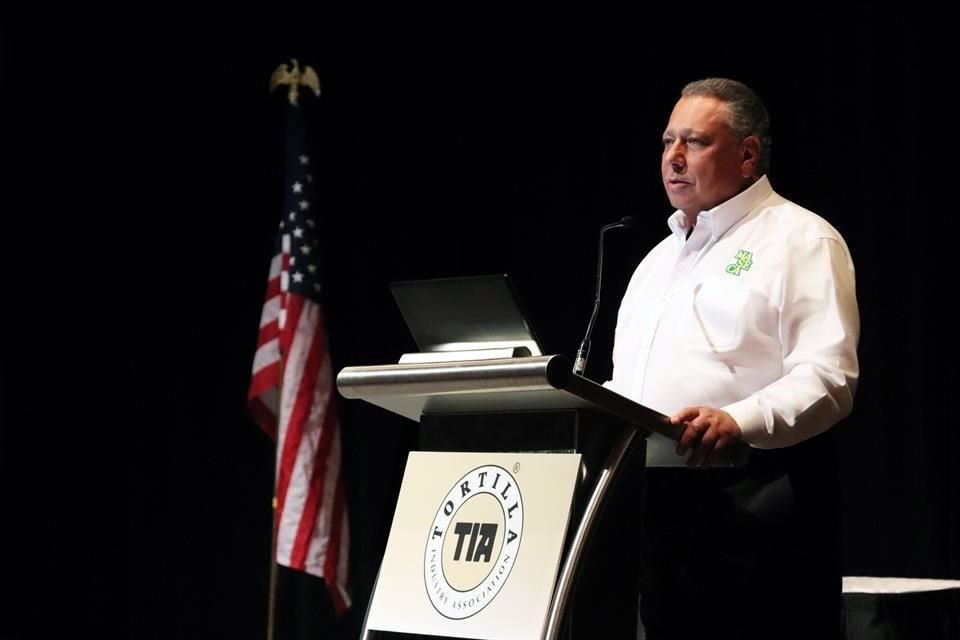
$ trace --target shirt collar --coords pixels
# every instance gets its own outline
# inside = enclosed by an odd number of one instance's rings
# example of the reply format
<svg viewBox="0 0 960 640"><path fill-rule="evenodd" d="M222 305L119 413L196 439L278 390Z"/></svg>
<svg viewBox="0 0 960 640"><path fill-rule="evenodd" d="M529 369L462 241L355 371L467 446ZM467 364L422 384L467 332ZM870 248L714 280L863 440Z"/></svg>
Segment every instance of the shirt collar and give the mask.
<svg viewBox="0 0 960 640"><path fill-rule="evenodd" d="M711 238L714 242L720 237L731 227L773 193L769 180L765 174L755 183L735 196L707 211L699 212L697 224L706 226L710 230ZM687 215L681 210L677 210L669 217L667 222L670 229L682 244L686 240L687 230L691 224L687 219Z"/></svg>

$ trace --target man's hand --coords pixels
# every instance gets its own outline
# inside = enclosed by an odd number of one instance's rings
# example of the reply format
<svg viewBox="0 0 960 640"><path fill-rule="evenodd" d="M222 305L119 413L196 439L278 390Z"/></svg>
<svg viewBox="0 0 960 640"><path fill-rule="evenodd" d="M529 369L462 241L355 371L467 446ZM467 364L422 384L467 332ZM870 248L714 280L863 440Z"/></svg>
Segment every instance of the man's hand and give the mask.
<svg viewBox="0 0 960 640"><path fill-rule="evenodd" d="M689 464L696 466L710 466L714 454L742 440L742 432L736 421L726 411L708 407L686 407L669 418L670 423L681 427L682 431L676 451L678 455L684 455L688 449L694 449Z"/></svg>

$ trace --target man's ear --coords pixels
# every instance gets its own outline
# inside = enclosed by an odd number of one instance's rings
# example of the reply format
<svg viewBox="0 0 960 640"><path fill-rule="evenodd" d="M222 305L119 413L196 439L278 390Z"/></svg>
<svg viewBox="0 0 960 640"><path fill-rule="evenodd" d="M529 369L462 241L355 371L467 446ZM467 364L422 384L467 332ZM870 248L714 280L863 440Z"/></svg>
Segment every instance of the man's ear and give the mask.
<svg viewBox="0 0 960 640"><path fill-rule="evenodd" d="M761 149L760 141L757 136L751 135L743 139L740 144L741 158L741 172L744 177L751 177L755 175L759 164Z"/></svg>

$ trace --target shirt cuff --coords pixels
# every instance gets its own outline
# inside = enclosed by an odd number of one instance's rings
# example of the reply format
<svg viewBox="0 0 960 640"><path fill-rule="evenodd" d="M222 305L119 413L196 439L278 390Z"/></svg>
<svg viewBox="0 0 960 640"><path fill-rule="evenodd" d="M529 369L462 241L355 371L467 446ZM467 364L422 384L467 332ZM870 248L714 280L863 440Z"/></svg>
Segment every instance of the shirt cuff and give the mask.
<svg viewBox="0 0 960 640"><path fill-rule="evenodd" d="M743 441L756 448L768 448L768 442L772 439L772 434L768 429L762 410L757 399L752 396L721 408L731 415L741 429Z"/></svg>

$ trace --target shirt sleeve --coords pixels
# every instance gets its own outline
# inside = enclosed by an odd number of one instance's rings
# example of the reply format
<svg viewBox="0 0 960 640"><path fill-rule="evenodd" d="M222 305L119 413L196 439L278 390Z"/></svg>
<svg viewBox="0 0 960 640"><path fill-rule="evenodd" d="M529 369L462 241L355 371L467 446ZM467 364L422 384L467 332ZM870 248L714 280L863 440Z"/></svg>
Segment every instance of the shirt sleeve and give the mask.
<svg viewBox="0 0 960 640"><path fill-rule="evenodd" d="M749 397L722 408L736 420L742 431L744 441L757 448L768 449L790 446L827 430L851 411L859 370L856 348L859 336L859 316L856 298L854 266L846 248L837 238L820 237L800 248L788 265L782 284L779 328L783 359L783 376Z"/></svg>

